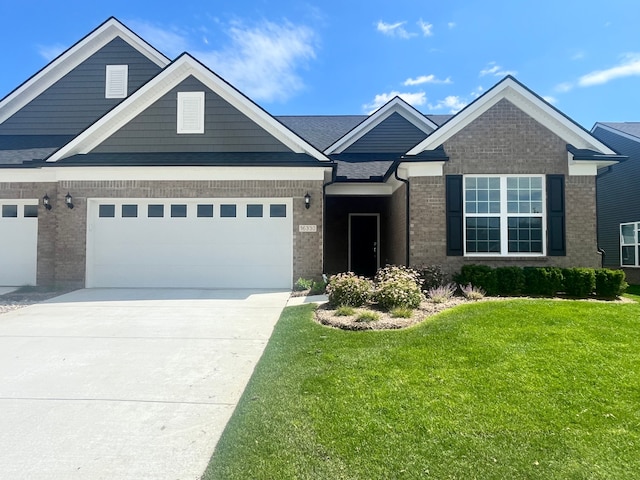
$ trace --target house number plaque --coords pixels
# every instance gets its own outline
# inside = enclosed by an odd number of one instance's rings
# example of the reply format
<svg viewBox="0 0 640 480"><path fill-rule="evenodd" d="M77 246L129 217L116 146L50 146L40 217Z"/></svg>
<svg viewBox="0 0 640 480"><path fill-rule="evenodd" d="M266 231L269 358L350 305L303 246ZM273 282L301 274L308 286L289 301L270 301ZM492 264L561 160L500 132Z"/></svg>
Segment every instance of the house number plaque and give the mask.
<svg viewBox="0 0 640 480"><path fill-rule="evenodd" d="M318 232L317 231L317 225L299 225L299 232L308 233Z"/></svg>

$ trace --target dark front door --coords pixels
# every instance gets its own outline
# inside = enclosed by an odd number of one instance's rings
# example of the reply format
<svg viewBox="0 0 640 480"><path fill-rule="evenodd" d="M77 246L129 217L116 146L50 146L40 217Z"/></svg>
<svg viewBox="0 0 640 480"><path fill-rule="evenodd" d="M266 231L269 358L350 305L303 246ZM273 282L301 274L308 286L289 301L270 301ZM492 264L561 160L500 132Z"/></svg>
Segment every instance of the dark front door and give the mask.
<svg viewBox="0 0 640 480"><path fill-rule="evenodd" d="M356 274L370 277L374 276L379 266L379 259L378 231L379 217L376 215L362 215L352 214L350 217L350 230L349 234L350 242L350 262L349 269Z"/></svg>

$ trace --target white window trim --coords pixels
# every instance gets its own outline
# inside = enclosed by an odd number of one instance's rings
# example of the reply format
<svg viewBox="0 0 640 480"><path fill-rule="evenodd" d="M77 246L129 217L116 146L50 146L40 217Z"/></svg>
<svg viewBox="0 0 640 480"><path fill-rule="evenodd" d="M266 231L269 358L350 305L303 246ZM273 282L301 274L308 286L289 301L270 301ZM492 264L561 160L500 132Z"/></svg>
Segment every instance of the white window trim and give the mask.
<svg viewBox="0 0 640 480"><path fill-rule="evenodd" d="M525 174L492 175L476 174L471 174L463 176L463 240L464 256L469 257L546 257L547 245L546 184L544 175ZM542 212L537 214L527 213L507 213L507 178L521 178L519 177L534 178L540 178L542 181ZM542 217L542 252L516 252L510 253L508 250L508 217ZM466 208L466 178L500 178L500 213L467 213ZM470 217L500 217L500 253L486 252L467 252L467 237L466 219Z"/></svg>
<svg viewBox="0 0 640 480"><path fill-rule="evenodd" d="M204 129L205 95L205 92L178 92L177 101L177 134L204 134ZM187 118L185 118L185 107L190 106L192 107L197 104L197 108L195 124L190 125L186 125Z"/></svg>
<svg viewBox="0 0 640 480"><path fill-rule="evenodd" d="M126 98L128 89L128 65L106 65L105 84L105 98ZM114 78L122 74L123 81L119 84L114 83ZM116 84L120 88L116 88Z"/></svg>
<svg viewBox="0 0 640 480"><path fill-rule="evenodd" d="M635 268L640 267L640 260L638 257L639 236L640 230L640 222L627 222L619 224L619 228L620 250L619 249L620 257L620 266L626 268ZM622 264L623 256L622 251L624 247L635 247L635 265ZM633 225L634 227L634 235L635 243L624 243L624 238L622 234L622 226Z"/></svg>

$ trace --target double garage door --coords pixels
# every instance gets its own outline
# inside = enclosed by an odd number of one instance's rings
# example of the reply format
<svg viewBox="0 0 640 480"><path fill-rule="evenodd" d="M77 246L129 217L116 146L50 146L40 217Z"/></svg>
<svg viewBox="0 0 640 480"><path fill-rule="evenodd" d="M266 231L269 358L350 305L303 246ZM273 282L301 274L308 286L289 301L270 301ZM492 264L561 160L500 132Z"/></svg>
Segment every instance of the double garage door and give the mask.
<svg viewBox="0 0 640 480"><path fill-rule="evenodd" d="M38 199L31 200L0 200L0 286L13 286L36 285L37 259L38 205Z"/></svg>
<svg viewBox="0 0 640 480"><path fill-rule="evenodd" d="M217 199L89 199L87 215L87 258L86 287L253 288L292 288L292 200L280 198L240 199Z"/></svg>

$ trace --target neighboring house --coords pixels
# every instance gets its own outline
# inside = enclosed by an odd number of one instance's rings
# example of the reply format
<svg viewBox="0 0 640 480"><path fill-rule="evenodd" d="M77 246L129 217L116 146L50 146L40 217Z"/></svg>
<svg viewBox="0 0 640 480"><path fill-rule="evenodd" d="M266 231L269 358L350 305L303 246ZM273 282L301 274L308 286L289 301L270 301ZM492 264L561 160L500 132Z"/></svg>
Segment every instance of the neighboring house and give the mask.
<svg viewBox="0 0 640 480"><path fill-rule="evenodd" d="M593 125L592 134L606 144L628 157L626 161L608 167L600 171L597 180L598 242L600 247L604 252L604 266L611 268L623 268L630 283L640 283L639 235L640 227L640 203L638 195L640 191L640 122L600 123Z"/></svg>
<svg viewBox="0 0 640 480"><path fill-rule="evenodd" d="M509 75L455 116L424 115L397 97L369 116L272 116L187 53L171 61L112 17L0 101L0 285L65 284L93 287L244 287L289 288L296 279L349 270L368 275L387 263L419 265L439 264L452 273L465 264L582 266L597 267L600 263L596 241L595 186L597 169L614 164L623 158Z"/></svg>

